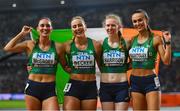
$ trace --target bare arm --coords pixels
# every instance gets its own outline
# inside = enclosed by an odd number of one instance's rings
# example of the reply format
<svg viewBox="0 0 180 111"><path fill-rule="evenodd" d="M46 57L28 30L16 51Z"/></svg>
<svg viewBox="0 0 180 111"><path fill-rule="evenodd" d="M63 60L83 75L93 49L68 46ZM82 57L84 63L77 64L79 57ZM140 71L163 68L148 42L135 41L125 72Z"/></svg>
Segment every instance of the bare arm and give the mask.
<svg viewBox="0 0 180 111"><path fill-rule="evenodd" d="M102 50L101 43L98 41L93 40L93 42L95 49L96 54L95 58L98 66L101 71L101 64Z"/></svg>
<svg viewBox="0 0 180 111"><path fill-rule="evenodd" d="M128 40L125 39L126 44L126 48L127 48L129 54L130 47L131 49L131 44L132 40L126 39ZM128 55L128 61L127 59L128 66L128 70L132 69L132 63L130 57Z"/></svg>
<svg viewBox="0 0 180 111"><path fill-rule="evenodd" d="M126 46L127 50L129 50L131 46L131 40L127 39L125 39Z"/></svg>
<svg viewBox="0 0 180 111"><path fill-rule="evenodd" d="M163 43L162 38L158 37L154 38L156 39L155 42L156 44L157 42L157 49L160 55L161 59L165 65L169 65L171 61L171 44L166 44L165 42L166 48L163 46ZM163 34L163 36L166 42L170 42L171 36L170 32L166 31L164 31Z"/></svg>
<svg viewBox="0 0 180 111"><path fill-rule="evenodd" d="M61 65L64 70L69 73L71 72L71 70L68 65L66 57L67 50L69 46L68 43L68 42L62 44L58 43L57 44L56 46L59 59Z"/></svg>
<svg viewBox="0 0 180 111"><path fill-rule="evenodd" d="M18 43L20 40L28 34L30 33L31 29L32 28L28 26L24 26L19 34L18 34L12 39L8 42L4 48L5 51L14 52L20 52L24 51L27 47L27 41L25 41Z"/></svg>

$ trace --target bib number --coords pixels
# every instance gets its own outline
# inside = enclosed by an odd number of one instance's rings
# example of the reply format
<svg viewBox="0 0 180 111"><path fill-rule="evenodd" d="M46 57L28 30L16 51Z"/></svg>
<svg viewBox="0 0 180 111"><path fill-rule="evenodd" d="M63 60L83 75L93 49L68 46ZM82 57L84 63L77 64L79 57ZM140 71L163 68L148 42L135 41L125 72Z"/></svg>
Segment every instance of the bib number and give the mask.
<svg viewBox="0 0 180 111"><path fill-rule="evenodd" d="M65 87L63 91L65 92L69 92L69 91L71 87L72 83L66 83Z"/></svg>

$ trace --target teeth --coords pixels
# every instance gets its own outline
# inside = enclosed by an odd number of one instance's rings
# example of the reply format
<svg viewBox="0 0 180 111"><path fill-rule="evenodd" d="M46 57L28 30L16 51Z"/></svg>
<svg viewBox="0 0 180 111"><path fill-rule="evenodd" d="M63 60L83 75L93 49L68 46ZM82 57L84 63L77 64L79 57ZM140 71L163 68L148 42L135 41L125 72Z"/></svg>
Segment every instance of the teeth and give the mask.
<svg viewBox="0 0 180 111"><path fill-rule="evenodd" d="M81 34L83 32L77 32L77 34Z"/></svg>

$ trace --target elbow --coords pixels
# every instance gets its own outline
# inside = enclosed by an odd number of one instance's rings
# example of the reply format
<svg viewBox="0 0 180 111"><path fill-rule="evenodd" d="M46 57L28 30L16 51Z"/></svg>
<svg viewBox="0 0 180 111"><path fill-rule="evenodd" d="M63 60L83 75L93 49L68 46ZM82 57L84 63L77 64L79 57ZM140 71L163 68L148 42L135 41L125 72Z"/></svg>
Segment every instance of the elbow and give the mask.
<svg viewBox="0 0 180 111"><path fill-rule="evenodd" d="M163 63L166 65L170 65L171 63L170 59L169 61L164 61Z"/></svg>
<svg viewBox="0 0 180 111"><path fill-rule="evenodd" d="M167 65L171 65L170 64L169 62L167 62L163 64Z"/></svg>
<svg viewBox="0 0 180 111"><path fill-rule="evenodd" d="M3 50L7 52L10 50L6 47L4 47Z"/></svg>
<svg viewBox="0 0 180 111"><path fill-rule="evenodd" d="M5 46L3 49L5 52L11 52L12 50L12 48L8 47Z"/></svg>

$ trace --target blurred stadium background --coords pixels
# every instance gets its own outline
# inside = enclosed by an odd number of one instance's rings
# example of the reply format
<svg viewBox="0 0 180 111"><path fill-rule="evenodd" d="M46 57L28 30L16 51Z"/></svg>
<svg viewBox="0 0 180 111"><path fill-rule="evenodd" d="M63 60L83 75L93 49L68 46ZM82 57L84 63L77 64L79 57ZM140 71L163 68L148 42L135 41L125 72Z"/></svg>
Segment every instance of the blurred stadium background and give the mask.
<svg viewBox="0 0 180 111"><path fill-rule="evenodd" d="M135 10L140 8L145 9L148 13L150 17L150 25L153 30L167 30L171 31L172 35L172 62L170 66L165 66L161 64L160 65L159 75L161 83L162 89L162 107L180 107L180 47L180 0L0 0L0 65L0 109L5 108L24 108L23 96L19 96L19 94L23 94L25 83L27 78L26 65L27 59L24 53L17 54L5 53L2 49L9 40L20 31L23 25L30 25L35 28L39 18L46 16L50 18L53 22L54 29L65 29L70 28L70 21L73 16L79 15L85 18L86 23L88 28L93 28L102 27L102 22L105 15L109 13L113 13L117 14L123 18L124 27L132 27L131 18L131 13ZM14 102L11 104L12 100Z"/></svg>

